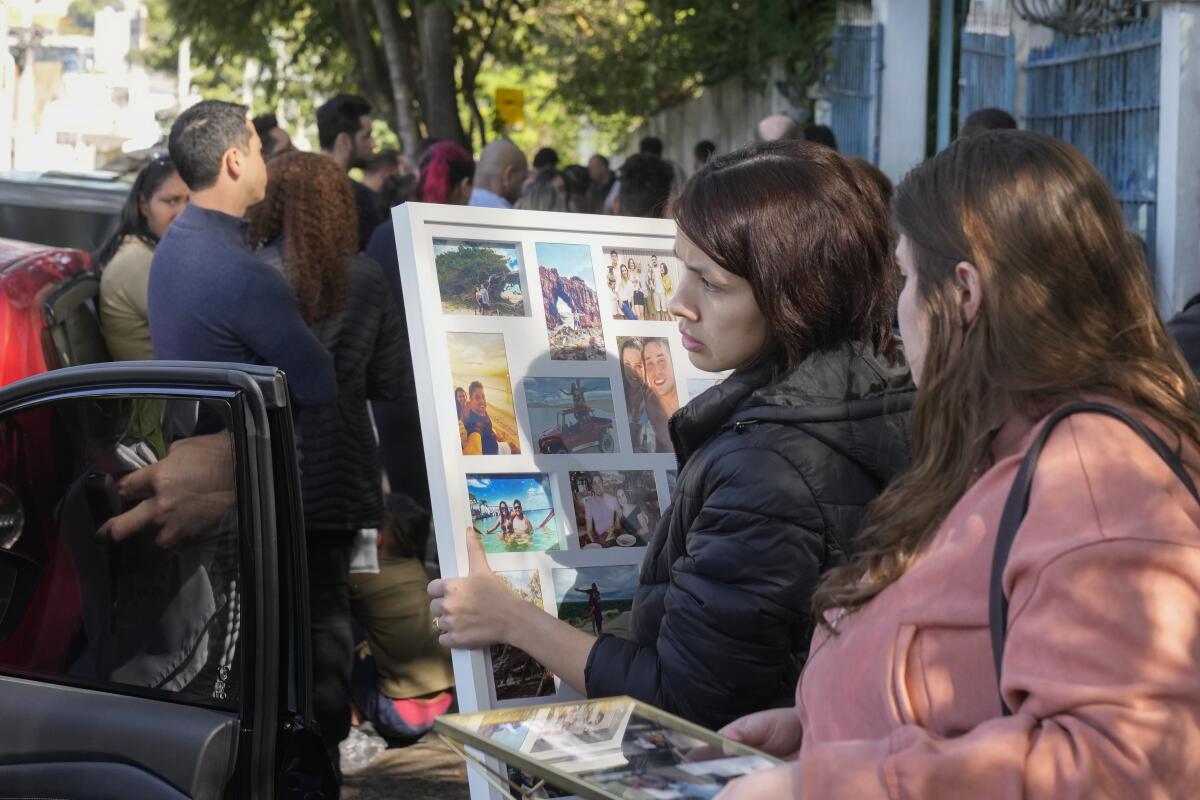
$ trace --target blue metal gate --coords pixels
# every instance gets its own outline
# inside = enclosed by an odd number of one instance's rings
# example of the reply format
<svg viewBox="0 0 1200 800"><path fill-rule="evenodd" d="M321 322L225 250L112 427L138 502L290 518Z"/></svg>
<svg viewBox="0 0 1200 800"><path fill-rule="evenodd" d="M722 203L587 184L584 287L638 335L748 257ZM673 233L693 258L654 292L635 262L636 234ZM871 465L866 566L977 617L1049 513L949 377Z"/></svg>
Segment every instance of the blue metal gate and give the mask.
<svg viewBox="0 0 1200 800"><path fill-rule="evenodd" d="M827 86L831 96L831 126L837 139L840 151L845 155L864 158L877 165L879 160L879 130L880 84L883 66L882 57L883 25L844 25L835 26L832 38L832 61L830 77Z"/></svg>
<svg viewBox="0 0 1200 800"><path fill-rule="evenodd" d="M1028 98L1025 127L1046 132L1075 145L1102 171L1120 201L1130 226L1142 238L1151 257L1155 251L1157 200L1161 21L1153 19L1093 36L1068 39L1031 52L1026 67L1028 75Z"/></svg>
<svg viewBox="0 0 1200 800"><path fill-rule="evenodd" d="M961 51L958 108L960 125L970 113L983 108L998 108L1013 114L1015 110L1015 55L1014 36L972 32L964 30L961 37Z"/></svg>

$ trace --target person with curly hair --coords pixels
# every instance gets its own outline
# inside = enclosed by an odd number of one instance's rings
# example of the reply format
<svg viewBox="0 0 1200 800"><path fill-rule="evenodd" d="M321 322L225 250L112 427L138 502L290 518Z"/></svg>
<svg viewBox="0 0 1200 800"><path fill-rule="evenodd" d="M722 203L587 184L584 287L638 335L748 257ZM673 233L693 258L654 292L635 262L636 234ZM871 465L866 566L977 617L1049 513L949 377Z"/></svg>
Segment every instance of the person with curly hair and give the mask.
<svg viewBox="0 0 1200 800"><path fill-rule="evenodd" d="M249 234L252 243L262 245L258 256L282 271L294 293L302 317L333 355L338 387L336 406L304 410L297 415L301 455L301 482L307 538L313 649L315 713L331 756L337 755L337 743L349 733L350 713L348 702L353 644L350 610L349 562L358 530L383 528L384 518L380 457L368 411L368 400L398 398L408 383L402 321L394 306L380 265L357 251L357 212L353 192L336 162L316 154L292 151L269 162L266 200L251 210Z"/></svg>

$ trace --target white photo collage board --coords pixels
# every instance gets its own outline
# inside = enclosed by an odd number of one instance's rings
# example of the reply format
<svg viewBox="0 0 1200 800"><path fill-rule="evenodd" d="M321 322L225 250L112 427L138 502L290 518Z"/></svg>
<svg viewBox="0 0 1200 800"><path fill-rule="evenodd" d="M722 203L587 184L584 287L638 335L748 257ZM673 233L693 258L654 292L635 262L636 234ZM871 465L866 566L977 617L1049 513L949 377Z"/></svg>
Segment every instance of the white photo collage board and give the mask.
<svg viewBox="0 0 1200 800"><path fill-rule="evenodd" d="M439 555L444 577L467 573L467 528L480 538L492 569L519 595L587 633L627 634L639 567L657 523L669 506L677 469L665 423L671 414L718 379L691 366L667 306L683 272L673 252L675 232L672 221L407 203L393 211ZM453 654L460 709L465 712L570 699L579 696L523 653L508 646Z"/></svg>

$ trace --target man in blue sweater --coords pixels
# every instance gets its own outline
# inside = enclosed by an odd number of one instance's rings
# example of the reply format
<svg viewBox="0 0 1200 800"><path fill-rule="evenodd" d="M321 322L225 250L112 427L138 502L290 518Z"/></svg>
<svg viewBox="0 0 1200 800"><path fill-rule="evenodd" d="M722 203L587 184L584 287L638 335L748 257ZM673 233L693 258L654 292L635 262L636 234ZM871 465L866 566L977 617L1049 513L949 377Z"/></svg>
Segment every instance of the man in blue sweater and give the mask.
<svg viewBox="0 0 1200 800"><path fill-rule="evenodd" d="M243 106L219 101L204 101L186 110L174 123L169 140L169 154L192 194L188 205L154 251L149 287L149 315L153 352L156 359L247 363L276 366L286 373L293 398L299 408L335 403L337 389L333 358L305 324L284 276L250 252L244 219L247 208L265 198L267 176L261 142Z"/></svg>

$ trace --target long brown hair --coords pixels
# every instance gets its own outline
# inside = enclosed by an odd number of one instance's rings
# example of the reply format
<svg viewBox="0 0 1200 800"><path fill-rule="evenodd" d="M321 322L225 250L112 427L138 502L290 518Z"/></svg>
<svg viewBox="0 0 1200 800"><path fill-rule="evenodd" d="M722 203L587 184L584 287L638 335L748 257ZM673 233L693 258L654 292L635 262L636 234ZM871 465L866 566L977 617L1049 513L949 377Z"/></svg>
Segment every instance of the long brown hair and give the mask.
<svg viewBox="0 0 1200 800"><path fill-rule="evenodd" d="M265 200L251 209L249 237L252 244L269 243L282 236L286 273L303 319L310 325L342 309L350 280L349 266L358 246L358 225L356 204L347 178L336 162L324 155L295 151L275 157L268 165L268 183Z"/></svg>
<svg viewBox="0 0 1200 800"><path fill-rule="evenodd" d="M989 449L996 431L1011 416L1038 419L1057 403L1087 394L1102 394L1131 404L1150 414L1178 436L1200 444L1200 394L1189 369L1167 335L1157 311L1142 247L1128 227L1116 199L1095 167L1072 146L1041 133L1000 131L963 139L913 170L897 189L894 218L914 257L918 293L927 327L926 351L914 413L911 468L873 502L856 557L828 574L813 599L818 621L829 629L825 611L858 609L904 574L981 471L990 465ZM953 278L957 264L965 261L978 268L982 291L979 312L971 323L962 322Z"/></svg>
<svg viewBox="0 0 1200 800"><path fill-rule="evenodd" d="M793 139L756 144L713 159L688 181L674 205L674 217L680 231L724 269L748 281L770 330L768 358L790 369L809 355L847 341L870 344L878 354L892 354L892 313L895 307L895 271L887 209L877 186L847 160L829 148Z"/></svg>

